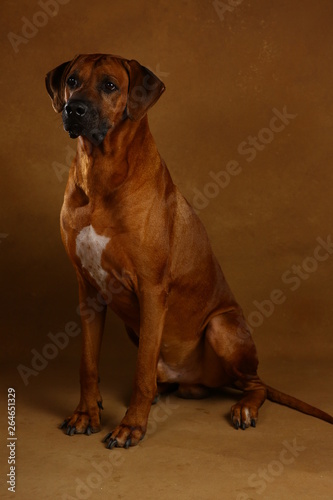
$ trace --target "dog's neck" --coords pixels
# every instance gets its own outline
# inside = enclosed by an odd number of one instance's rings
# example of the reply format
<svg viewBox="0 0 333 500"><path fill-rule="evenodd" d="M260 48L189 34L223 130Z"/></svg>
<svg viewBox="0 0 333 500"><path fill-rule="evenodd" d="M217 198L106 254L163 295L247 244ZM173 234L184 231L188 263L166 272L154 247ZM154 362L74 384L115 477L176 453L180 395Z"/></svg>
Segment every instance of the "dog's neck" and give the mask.
<svg viewBox="0 0 333 500"><path fill-rule="evenodd" d="M130 182L139 185L147 182L156 175L160 166L160 157L154 140L149 129L147 116L136 122L127 119L118 124L114 129L110 129L101 145L94 145L86 138L82 136L78 137L77 154L73 165L75 183L85 194L89 199L110 196L121 188L125 183ZM149 155L150 161L145 163L144 158L145 154ZM142 144L146 145L144 149L137 146ZM155 156L156 162L150 160ZM137 151L140 151L140 157L138 157Z"/></svg>

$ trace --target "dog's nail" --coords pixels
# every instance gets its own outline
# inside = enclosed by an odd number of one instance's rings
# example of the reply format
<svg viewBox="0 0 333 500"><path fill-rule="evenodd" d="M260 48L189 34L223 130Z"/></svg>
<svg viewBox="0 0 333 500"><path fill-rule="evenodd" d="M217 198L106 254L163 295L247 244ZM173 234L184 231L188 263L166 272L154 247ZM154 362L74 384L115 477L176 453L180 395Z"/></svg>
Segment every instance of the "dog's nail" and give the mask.
<svg viewBox="0 0 333 500"><path fill-rule="evenodd" d="M244 423L243 422L241 428L242 426L242 430L245 430L246 428L246 424Z"/></svg>
<svg viewBox="0 0 333 500"><path fill-rule="evenodd" d="M251 419L251 425L252 427L256 427L256 423L255 419Z"/></svg>
<svg viewBox="0 0 333 500"><path fill-rule="evenodd" d="M102 410L104 410L102 403L102 401L97 401L98 407Z"/></svg>
<svg viewBox="0 0 333 500"><path fill-rule="evenodd" d="M102 442L106 442L110 437L112 433L113 432L109 432L103 439Z"/></svg>
<svg viewBox="0 0 333 500"><path fill-rule="evenodd" d="M131 443L131 438L128 438L126 442L125 443L124 448L127 449L130 447Z"/></svg>
<svg viewBox="0 0 333 500"><path fill-rule="evenodd" d="M117 444L117 440L115 439L110 439L109 444L108 442L107 448L112 450Z"/></svg>
<svg viewBox="0 0 333 500"><path fill-rule="evenodd" d="M59 428L62 429L66 427L67 427L67 422L69 421L65 420L60 424Z"/></svg>
<svg viewBox="0 0 333 500"><path fill-rule="evenodd" d="M92 432L91 427L89 424L86 430L86 434L89 436L90 436Z"/></svg>
<svg viewBox="0 0 333 500"><path fill-rule="evenodd" d="M234 425L236 430L238 430L239 426L239 422L237 420Z"/></svg>
<svg viewBox="0 0 333 500"><path fill-rule="evenodd" d="M71 426L68 426L66 432L67 435L70 435L71 430Z"/></svg>
<svg viewBox="0 0 333 500"><path fill-rule="evenodd" d="M70 431L69 435L72 436L75 434L75 430L76 430L75 426L74 426L70 428Z"/></svg>
<svg viewBox="0 0 333 500"><path fill-rule="evenodd" d="M159 400L160 398L158 393L153 400L152 403L152 405L155 405Z"/></svg>

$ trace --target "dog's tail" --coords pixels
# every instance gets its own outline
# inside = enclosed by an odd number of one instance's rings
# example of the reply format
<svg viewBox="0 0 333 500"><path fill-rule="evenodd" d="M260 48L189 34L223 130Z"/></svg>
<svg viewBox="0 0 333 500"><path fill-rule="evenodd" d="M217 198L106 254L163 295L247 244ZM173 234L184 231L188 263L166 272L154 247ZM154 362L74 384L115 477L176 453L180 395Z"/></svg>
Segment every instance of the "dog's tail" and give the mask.
<svg viewBox="0 0 333 500"><path fill-rule="evenodd" d="M266 385L267 393L267 397L269 400L279 404L287 406L301 412L312 416L333 424L333 417L327 413L315 407L308 404L289 395L283 393L278 390L273 388Z"/></svg>

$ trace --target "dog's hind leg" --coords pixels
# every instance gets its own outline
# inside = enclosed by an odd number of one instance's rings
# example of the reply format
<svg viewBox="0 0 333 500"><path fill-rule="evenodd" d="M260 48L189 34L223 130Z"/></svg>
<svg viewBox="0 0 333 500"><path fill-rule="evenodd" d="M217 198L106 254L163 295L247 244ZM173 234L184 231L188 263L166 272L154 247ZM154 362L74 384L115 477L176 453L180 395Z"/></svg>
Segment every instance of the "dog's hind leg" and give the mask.
<svg viewBox="0 0 333 500"><path fill-rule="evenodd" d="M265 400L267 396L267 392L265 384L261 381L257 374L258 359L255 346L240 309L235 309L219 315L212 318L206 328L206 341L219 358L222 365L224 376L228 379L228 383L244 392L244 397L231 408L231 416L232 422L237 430L240 426L243 430L250 426L256 427L258 415L258 410ZM210 371L210 366L208 362L204 369Z"/></svg>

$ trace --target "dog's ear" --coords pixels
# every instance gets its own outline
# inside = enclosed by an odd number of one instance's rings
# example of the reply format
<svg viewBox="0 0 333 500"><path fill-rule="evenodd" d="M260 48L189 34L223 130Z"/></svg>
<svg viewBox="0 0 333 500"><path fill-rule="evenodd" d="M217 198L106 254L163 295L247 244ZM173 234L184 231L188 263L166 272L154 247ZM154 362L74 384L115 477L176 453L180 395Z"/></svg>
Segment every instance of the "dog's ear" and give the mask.
<svg viewBox="0 0 333 500"><path fill-rule="evenodd" d="M124 61L124 65L129 75L129 85L127 105L127 114L130 119L134 121L140 120L147 112L150 107L154 105L164 91L165 90L165 86L161 80L149 70L143 66L142 66L135 60L130 60L128 61Z"/></svg>
<svg viewBox="0 0 333 500"><path fill-rule="evenodd" d="M68 70L71 65L72 61L68 61L58 66L54 69L48 72L45 78L46 89L52 100L52 105L54 109L58 113L62 111L64 104L64 78Z"/></svg>

